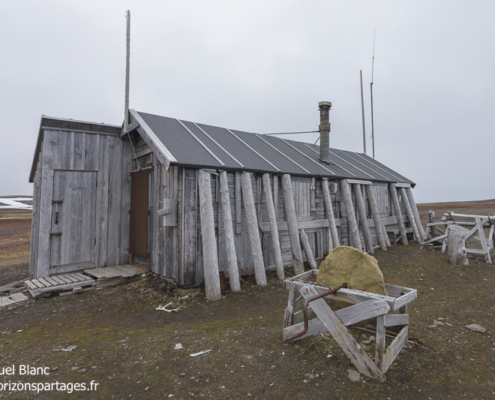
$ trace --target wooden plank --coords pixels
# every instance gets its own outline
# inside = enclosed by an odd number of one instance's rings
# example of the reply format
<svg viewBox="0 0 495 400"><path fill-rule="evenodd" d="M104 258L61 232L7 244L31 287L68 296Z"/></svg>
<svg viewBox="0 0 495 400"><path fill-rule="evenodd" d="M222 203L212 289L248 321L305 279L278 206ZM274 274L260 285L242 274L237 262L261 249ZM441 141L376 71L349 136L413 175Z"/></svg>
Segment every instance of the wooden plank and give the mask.
<svg viewBox="0 0 495 400"><path fill-rule="evenodd" d="M361 251L362 251L362 247L355 213L354 208L352 201L351 192L348 184L346 180L340 180L341 190L347 215L348 223L348 229L351 245Z"/></svg>
<svg viewBox="0 0 495 400"><path fill-rule="evenodd" d="M361 180L351 179L347 179L347 183L350 184L362 185L371 186L372 184L372 182L370 181Z"/></svg>
<svg viewBox="0 0 495 400"><path fill-rule="evenodd" d="M122 140L116 137L110 137L109 162L108 205L108 223L110 227L108 231L107 250L107 265L117 265L121 263L121 243L120 235L122 231L121 226L122 179L121 175L122 171Z"/></svg>
<svg viewBox="0 0 495 400"><path fill-rule="evenodd" d="M416 222L414 214L411 206L409 202L407 193L405 188L401 187L400 190L402 197L404 203L406 208L406 214L409 220L411 227L412 227L415 240L420 245L423 241L423 239L416 224Z"/></svg>
<svg viewBox="0 0 495 400"><path fill-rule="evenodd" d="M277 175L273 175L273 202L275 214L275 218L277 221L277 218L279 210L279 178Z"/></svg>
<svg viewBox="0 0 495 400"><path fill-rule="evenodd" d="M135 110L131 109L130 114L132 119L131 122L137 121L140 125L137 129L140 135L151 149L158 159L165 167L168 172L170 164L178 161L175 158L160 140L158 139L153 131Z"/></svg>
<svg viewBox="0 0 495 400"><path fill-rule="evenodd" d="M60 285L65 285L66 283L65 281L61 279L57 276L52 276L51 278L55 281Z"/></svg>
<svg viewBox="0 0 495 400"><path fill-rule="evenodd" d="M185 285L192 285L197 283L197 272L198 266L196 258L197 249L198 225L197 227L198 209L197 199L198 197L198 185L197 176L198 170L194 169L184 168L182 181L183 185L183 189L181 197L182 207L182 249L183 253L181 258L183 279ZM172 191L168 196L174 196ZM172 252L176 249L170 249Z"/></svg>
<svg viewBox="0 0 495 400"><path fill-rule="evenodd" d="M45 286L46 287L52 286L52 284L48 281L42 278L41 278L37 281L39 282Z"/></svg>
<svg viewBox="0 0 495 400"><path fill-rule="evenodd" d="M58 278L63 281L63 282L68 284L73 283L74 283L73 281L66 276L64 275L60 275L56 277Z"/></svg>
<svg viewBox="0 0 495 400"><path fill-rule="evenodd" d="M408 183L394 183L395 187L400 188L411 188L411 185Z"/></svg>
<svg viewBox="0 0 495 400"><path fill-rule="evenodd" d="M311 302L311 307L335 340L350 359L360 373L372 378L377 379L382 382L386 380L385 376L381 372L360 346L349 333L344 325L322 298ZM306 298L314 296L318 294L314 287L306 284L300 292Z"/></svg>
<svg viewBox="0 0 495 400"><path fill-rule="evenodd" d="M477 230L478 228L479 239L481 243L482 248L485 253L485 260L486 262L491 264L492 262L487 243L482 223L480 217L476 217L475 219Z"/></svg>
<svg viewBox="0 0 495 400"><path fill-rule="evenodd" d="M294 271L296 275L304 272L304 268L298 228L298 224L294 202L294 196L292 191L291 176L285 173L282 177L282 184L284 201L289 237L291 246L291 250L293 258L293 263Z"/></svg>
<svg viewBox="0 0 495 400"><path fill-rule="evenodd" d="M235 197L236 229L236 234L241 234L242 230L242 208L241 185L241 173L239 172L235 172Z"/></svg>
<svg viewBox="0 0 495 400"><path fill-rule="evenodd" d="M353 184L355 198L359 213L359 217L361 225L361 230L363 234L366 249L370 254L374 254L373 245L371 235L367 221L367 218L365 206L360 184Z"/></svg>
<svg viewBox="0 0 495 400"><path fill-rule="evenodd" d="M26 286L30 289L37 289L38 287L38 286L34 284L31 280L29 280L25 282Z"/></svg>
<svg viewBox="0 0 495 400"><path fill-rule="evenodd" d="M42 288L46 286L37 279L33 279L31 282L38 288Z"/></svg>
<svg viewBox="0 0 495 400"><path fill-rule="evenodd" d="M399 333L387 349L382 358L381 363L381 370L384 374L388 370L390 366L398 355L404 346L408 338L409 331L409 327L407 324Z"/></svg>
<svg viewBox="0 0 495 400"><path fill-rule="evenodd" d="M304 229L301 229L300 232L301 243L306 255L309 264L312 269L316 269L318 268L316 262L314 258L313 252L306 233L305 233Z"/></svg>
<svg viewBox="0 0 495 400"><path fill-rule="evenodd" d="M331 237L331 241L332 247L329 246L329 252L331 252L334 247L339 247L340 245L339 237L335 220L333 212L333 206L331 200L330 192L328 186L328 179L323 178L321 184L322 182L322 187L324 196L325 208L326 216L328 220L329 224L329 237Z"/></svg>
<svg viewBox="0 0 495 400"><path fill-rule="evenodd" d="M129 209L130 211L130 173L132 166L131 154L132 152L131 145L128 137L122 139L121 152L121 194L120 205L121 203L120 218L121 229L120 236L120 252L119 263L125 263L129 261L129 240L130 218Z"/></svg>
<svg viewBox="0 0 495 400"><path fill-rule="evenodd" d="M97 175L96 215L96 254L96 267L107 267L107 261L108 229L108 201L109 193L108 189L109 169L109 143L110 137L106 136L102 136L99 142L100 146L98 150L99 152L99 167Z"/></svg>
<svg viewBox="0 0 495 400"><path fill-rule="evenodd" d="M288 299L288 304L285 310L284 317L283 328L286 328L292 325L292 320L294 312L295 300L295 285L292 283L288 283L289 294ZM284 281L284 285L285 283L287 281Z"/></svg>
<svg viewBox="0 0 495 400"><path fill-rule="evenodd" d="M397 310L408 304L417 298L417 291L416 289L412 289L411 291L395 299L393 310Z"/></svg>
<svg viewBox="0 0 495 400"><path fill-rule="evenodd" d="M93 261L83 261L85 262L66 264L68 265L63 265L50 268L50 273L53 274L58 274L79 271L89 268L94 268L95 266L95 262Z"/></svg>
<svg viewBox="0 0 495 400"><path fill-rule="evenodd" d="M73 283L75 282L69 283L68 283L58 286L40 289L39 288L39 292L44 293L52 291L60 291L70 289L74 289L72 288L78 287L95 286L96 282L94 280L92 281L81 282Z"/></svg>
<svg viewBox="0 0 495 400"><path fill-rule="evenodd" d="M387 327L406 325L410 324L409 323L409 315L407 314L389 314L384 316L384 326Z"/></svg>
<svg viewBox="0 0 495 400"><path fill-rule="evenodd" d="M399 226L399 230L401 235L401 240L403 245L408 245L407 235L399 203L397 192L395 186L391 183L389 186L393 207L397 221Z"/></svg>
<svg viewBox="0 0 495 400"><path fill-rule="evenodd" d="M219 176L220 184L221 210L223 221L225 239L225 243L230 282L230 287L232 291L237 292L241 291L241 287L240 283L236 252L235 247L231 208L227 176L227 171L221 171Z"/></svg>
<svg viewBox="0 0 495 400"><path fill-rule="evenodd" d="M417 207L411 187L404 189L406 190L406 194L411 208L413 212L415 221L421 237L423 241L427 240L427 234L424 230L421 221Z"/></svg>
<svg viewBox="0 0 495 400"><path fill-rule="evenodd" d="M382 251L387 251L387 244L385 238L386 232L385 234L384 226L381 221L379 212L373 188L372 186L366 186L367 193L372 215L373 220L377 236L378 242Z"/></svg>
<svg viewBox="0 0 495 400"><path fill-rule="evenodd" d="M310 229L329 228L330 224L328 219L310 220L302 220L298 219L297 223L298 225L298 229ZM288 221L277 221L278 231L281 232L289 230ZM270 232L270 227L269 222L261 222L259 227L262 232ZM335 219L335 223L336 227L340 227L342 223L340 219Z"/></svg>
<svg viewBox="0 0 495 400"><path fill-rule="evenodd" d="M241 179L242 187L242 194L246 215L251 251L253 259L255 276L257 285L264 286L267 284L260 238L252 188L251 181L251 174L248 172L243 172Z"/></svg>
<svg viewBox="0 0 495 400"><path fill-rule="evenodd" d="M370 300L365 302L361 303L341 309L334 312L335 314L345 326L347 326L388 313L390 308L386 302L382 300ZM307 333L296 340L299 340L321 332L323 333L327 331L327 329L318 317L317 317L309 321L309 327ZM304 327L304 322L290 326L284 328L283 337L285 339L301 331Z"/></svg>
<svg viewBox="0 0 495 400"><path fill-rule="evenodd" d="M280 246L280 242L278 232L278 228L276 218L276 213L274 205L274 200L272 197L270 181L270 175L267 173L263 175L263 186L265 195L267 211L269 220L271 238L273 253L276 269L278 279L283 280L285 276L283 264L282 254ZM275 186L275 181L279 181L275 175L274 177L274 188Z"/></svg>
<svg viewBox="0 0 495 400"><path fill-rule="evenodd" d="M50 281L51 286L59 285L58 284L58 282L57 282L51 278L49 277L45 278L45 281L46 279L49 283Z"/></svg>
<svg viewBox="0 0 495 400"><path fill-rule="evenodd" d="M384 316L378 316L376 323L376 337L375 358L375 362L380 371L383 371L383 360L385 352L386 342L386 331L384 323Z"/></svg>
<svg viewBox="0 0 495 400"><path fill-rule="evenodd" d="M221 294L218 262L216 238L215 237L215 229L211 188L211 178L210 174L200 169L199 174L199 187L200 211L204 267L205 283L205 290L207 299L211 301L217 301L221 299Z"/></svg>
<svg viewBox="0 0 495 400"><path fill-rule="evenodd" d="M50 263L50 239L52 216L53 176L54 178L54 171L44 167L41 174L41 189L39 221L39 232L38 255L36 272L35 277L42 278L49 276Z"/></svg>

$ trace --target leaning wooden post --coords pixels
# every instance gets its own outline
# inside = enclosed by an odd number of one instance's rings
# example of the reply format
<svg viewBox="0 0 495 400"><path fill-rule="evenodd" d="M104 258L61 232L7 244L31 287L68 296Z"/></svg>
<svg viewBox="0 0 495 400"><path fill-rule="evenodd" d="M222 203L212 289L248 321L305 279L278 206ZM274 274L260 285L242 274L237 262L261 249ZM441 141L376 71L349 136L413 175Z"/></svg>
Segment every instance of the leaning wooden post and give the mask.
<svg viewBox="0 0 495 400"><path fill-rule="evenodd" d="M200 170L199 173L199 186L200 212L202 239L204 272L205 280L205 288L206 298L211 301L217 301L221 299L221 291L220 282L216 240L215 235L214 217L212 200L211 185L211 180L210 173Z"/></svg>
<svg viewBox="0 0 495 400"><path fill-rule="evenodd" d="M301 242L307 258L309 264L312 269L317 269L317 265L308 239L307 235L304 230L305 229L301 229L300 232Z"/></svg>
<svg viewBox="0 0 495 400"><path fill-rule="evenodd" d="M257 218L251 181L251 174L248 172L243 172L241 177L242 187L242 194L248 227L248 231L253 259L255 276L257 285L264 286L267 284L266 275L263 259L261 243L260 238Z"/></svg>
<svg viewBox="0 0 495 400"><path fill-rule="evenodd" d="M362 251L362 247L359 232L352 200L350 189L347 180L341 180L341 186L342 194L344 199L344 203L347 214L348 224L349 222L348 229L349 237L354 247Z"/></svg>
<svg viewBox="0 0 495 400"><path fill-rule="evenodd" d="M371 210L372 216L374 222L378 240L381 250L387 251L387 245L384 232L384 227L380 218L379 212L377 204L372 185L366 185L366 188Z"/></svg>
<svg viewBox="0 0 495 400"><path fill-rule="evenodd" d="M284 202L287 222L293 260L294 271L296 275L303 273L304 269L300 240L298 230L297 218L295 210L294 199L292 189L290 174L284 174L282 177L282 183Z"/></svg>
<svg viewBox="0 0 495 400"><path fill-rule="evenodd" d="M331 200L330 192L328 186L328 179L323 177L322 182L322 186L325 204L326 216L329 222L329 234L331 236L333 247L329 249L329 253L336 247L340 246L339 238L334 216L333 211L333 206Z"/></svg>
<svg viewBox="0 0 495 400"><path fill-rule="evenodd" d="M367 249L370 254L374 254L373 245L371 235L369 229L365 207L360 184L353 184L354 188L354 193L359 212L359 216L364 239Z"/></svg>
<svg viewBox="0 0 495 400"><path fill-rule="evenodd" d="M229 191L226 171L220 171L220 186L221 208L222 213L225 237L225 243L230 282L230 286L231 290L236 292L241 291L235 245L231 211Z"/></svg>
<svg viewBox="0 0 495 400"><path fill-rule="evenodd" d="M267 209L269 220L272 244L277 276L280 280L284 280L285 277L284 272L283 262L279 239L277 222L276 218L276 214L273 201L270 182L270 176L267 172L263 176L263 186L265 194Z"/></svg>
<svg viewBox="0 0 495 400"><path fill-rule="evenodd" d="M427 240L427 233L425 232L420 219L419 213L417 208L411 186L406 189L407 196L415 218L417 227L420 233L423 242Z"/></svg>
<svg viewBox="0 0 495 400"><path fill-rule="evenodd" d="M406 207L406 213L412 227L415 240L419 245L423 242L422 235L421 237L417 227L415 218L410 204L409 203L407 194L405 188L401 187L400 186L400 191L405 205Z"/></svg>
<svg viewBox="0 0 495 400"><path fill-rule="evenodd" d="M395 213L399 227L400 234L401 236L401 240L403 245L408 245L408 243L406 231L399 203L397 192L394 184L392 182L390 185L389 183L389 188L392 200L392 202Z"/></svg>

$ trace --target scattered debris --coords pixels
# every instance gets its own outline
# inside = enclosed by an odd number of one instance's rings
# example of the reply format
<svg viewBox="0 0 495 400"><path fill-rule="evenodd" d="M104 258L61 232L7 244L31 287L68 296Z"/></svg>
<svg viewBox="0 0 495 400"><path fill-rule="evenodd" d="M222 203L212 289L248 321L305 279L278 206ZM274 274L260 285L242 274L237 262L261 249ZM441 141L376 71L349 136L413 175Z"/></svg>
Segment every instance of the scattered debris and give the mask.
<svg viewBox="0 0 495 400"><path fill-rule="evenodd" d="M472 324L465 326L468 329L472 331L482 333L484 334L486 332L486 328L483 327L477 324Z"/></svg>
<svg viewBox="0 0 495 400"><path fill-rule="evenodd" d="M61 292L76 293L85 290L95 288L96 281L88 276L80 273L74 273L70 274L66 274L37 279L27 280L25 283L29 291L34 298L40 297L45 295L49 295L55 292Z"/></svg>
<svg viewBox="0 0 495 400"><path fill-rule="evenodd" d="M190 357L196 357L201 355L206 354L212 351L213 350L204 350L206 351L202 351L197 353L190 354Z"/></svg>
<svg viewBox="0 0 495 400"><path fill-rule="evenodd" d="M441 321L437 320L434 320L433 323L433 325L438 326L445 326L445 323Z"/></svg>
<svg viewBox="0 0 495 400"><path fill-rule="evenodd" d="M178 375L181 377L185 377L187 374L184 372L182 372Z"/></svg>
<svg viewBox="0 0 495 400"><path fill-rule="evenodd" d="M358 382L360 379L360 373L355 370L349 369L348 371L347 369L349 379L354 382Z"/></svg>
<svg viewBox="0 0 495 400"><path fill-rule="evenodd" d="M70 345L72 346L69 346L65 348L59 349L61 351L69 352L73 350L77 349L78 346L74 345ZM54 351L59 351L57 350L56 350Z"/></svg>
<svg viewBox="0 0 495 400"><path fill-rule="evenodd" d="M21 293L15 293L9 296L0 297L0 307L4 307L5 306L10 305L24 301L25 301L29 298L28 297Z"/></svg>
<svg viewBox="0 0 495 400"><path fill-rule="evenodd" d="M183 349L183 347L181 343L176 343L178 344L175 344L174 350L178 350Z"/></svg>
<svg viewBox="0 0 495 400"><path fill-rule="evenodd" d="M157 308L155 309L158 310L165 311L169 313L172 312L177 312L183 308L183 306L178 306L177 308L173 309L167 309L168 306L173 304L174 303L169 303L164 306L160 306Z"/></svg>

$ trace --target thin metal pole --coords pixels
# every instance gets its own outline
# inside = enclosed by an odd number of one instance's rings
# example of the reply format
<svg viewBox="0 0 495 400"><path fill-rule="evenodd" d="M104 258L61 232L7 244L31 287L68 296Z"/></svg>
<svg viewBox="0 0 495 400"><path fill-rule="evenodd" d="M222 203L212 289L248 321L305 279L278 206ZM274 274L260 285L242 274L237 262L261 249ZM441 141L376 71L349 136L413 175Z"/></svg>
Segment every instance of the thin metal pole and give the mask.
<svg viewBox="0 0 495 400"><path fill-rule="evenodd" d="M365 126L365 117L364 104L363 87L362 70L360 70L360 74L361 92L362 114L363 134L363 150L366 155L366 145Z"/></svg>
<svg viewBox="0 0 495 400"><path fill-rule="evenodd" d="M374 134L374 125L373 104L373 90L374 70L374 63L375 45L376 35L376 31L375 29L374 34L373 50L372 63L372 77L370 85L371 105L371 112L372 138L372 153L374 159L375 157Z"/></svg>
<svg viewBox="0 0 495 400"><path fill-rule="evenodd" d="M129 92L130 70L130 23L131 17L129 9L126 13L127 24L126 31L126 71L125 94L125 105L124 128L124 132L127 132L128 128L128 124L129 102Z"/></svg>

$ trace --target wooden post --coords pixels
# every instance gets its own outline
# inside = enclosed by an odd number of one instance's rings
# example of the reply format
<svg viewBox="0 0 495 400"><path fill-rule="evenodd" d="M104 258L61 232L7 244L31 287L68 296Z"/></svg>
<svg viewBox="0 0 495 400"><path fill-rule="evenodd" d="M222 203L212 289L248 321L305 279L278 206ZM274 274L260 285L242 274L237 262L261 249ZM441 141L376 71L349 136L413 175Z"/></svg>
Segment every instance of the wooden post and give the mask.
<svg viewBox="0 0 495 400"><path fill-rule="evenodd" d="M402 244L404 245L408 245L408 243L407 236L403 219L399 203L397 192L394 184L392 182L390 185L389 183L389 188L392 200L392 202L395 213L398 223L401 236Z"/></svg>
<svg viewBox="0 0 495 400"><path fill-rule="evenodd" d="M377 236L380 247L382 251L387 251L387 244L385 239L384 228L380 217L378 208L372 185L366 185L366 188L371 210Z"/></svg>
<svg viewBox="0 0 495 400"><path fill-rule="evenodd" d="M374 254L373 245L371 235L369 229L365 207L360 184L353 184L355 197L359 212L359 216L364 239L367 249L370 254Z"/></svg>
<svg viewBox="0 0 495 400"><path fill-rule="evenodd" d="M379 370L382 371L383 363L383 359L385 354L386 346L386 331L384 323L384 316L377 316L376 327L376 339L375 358L375 362Z"/></svg>
<svg viewBox="0 0 495 400"><path fill-rule="evenodd" d="M326 216L329 221L329 236L331 237L333 246L332 248L329 248L329 254L333 249L335 247L339 247L340 245L338 233L333 212L333 207L329 190L328 185L328 179L324 178L322 180L322 186L325 204Z"/></svg>
<svg viewBox="0 0 495 400"><path fill-rule="evenodd" d="M408 199L414 215L417 227L420 233L422 240L423 241L427 240L427 233L424 231L417 208L411 187L407 188L406 189L407 197Z"/></svg>
<svg viewBox="0 0 495 400"><path fill-rule="evenodd" d="M225 239L225 243L231 290L236 292L241 291L241 287L240 283L236 252L235 247L230 200L227 177L227 171L220 171L220 187L221 207L224 229Z"/></svg>
<svg viewBox="0 0 495 400"><path fill-rule="evenodd" d="M400 190L404 203L406 207L406 213L412 227L415 240L420 245L423 241L422 236L421 236L417 226L414 214L410 204L409 203L408 197L405 188L401 187Z"/></svg>
<svg viewBox="0 0 495 400"><path fill-rule="evenodd" d="M294 200L291 183L291 179L289 174L284 174L282 177L282 183L284 202L287 222L293 260L294 271L296 275L300 274L304 272L304 268L300 243L300 240L298 232L297 218L295 210Z"/></svg>
<svg viewBox="0 0 495 400"><path fill-rule="evenodd" d="M263 261L262 249L261 244L254 200L251 181L251 174L248 172L243 172L241 180L242 184L242 192L248 227L248 231L253 259L255 276L257 285L264 286L267 284L266 278L266 274Z"/></svg>
<svg viewBox="0 0 495 400"><path fill-rule="evenodd" d="M235 200L236 230L236 234L241 234L242 230L242 208L241 183L241 173L239 172L235 172Z"/></svg>
<svg viewBox="0 0 495 400"><path fill-rule="evenodd" d="M219 271L216 240L215 235L214 217L211 188L211 178L209 173L203 170L199 170L199 187L200 209L203 255L203 259L205 282L205 288L206 298L211 301L217 301L221 299L221 293Z"/></svg>
<svg viewBox="0 0 495 400"><path fill-rule="evenodd" d="M348 221L348 233L352 243L356 248L362 251L362 247L359 232L354 209L350 190L349 185L346 180L341 180L341 186L342 196L344 200L344 204L346 209Z"/></svg>
<svg viewBox="0 0 495 400"><path fill-rule="evenodd" d="M317 265L307 236L303 228L300 231L301 242L307 258L309 264L312 269L317 269Z"/></svg>
<svg viewBox="0 0 495 400"><path fill-rule="evenodd" d="M285 280L282 256L278 232L277 220L271 190L270 180L270 176L267 172L263 176L263 186L265 194L268 215L270 227L272 245L276 268L277 276L280 280Z"/></svg>

